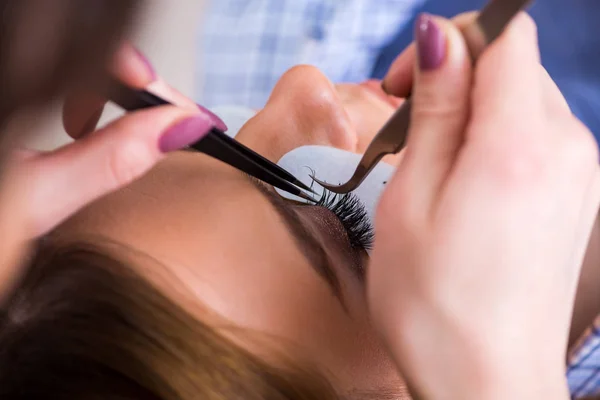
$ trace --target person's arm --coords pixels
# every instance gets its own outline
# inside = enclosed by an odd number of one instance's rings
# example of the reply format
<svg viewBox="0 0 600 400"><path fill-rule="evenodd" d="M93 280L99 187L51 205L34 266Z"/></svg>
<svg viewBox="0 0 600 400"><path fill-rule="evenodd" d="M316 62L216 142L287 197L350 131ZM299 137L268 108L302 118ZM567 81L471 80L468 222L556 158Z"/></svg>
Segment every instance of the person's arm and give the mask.
<svg viewBox="0 0 600 400"><path fill-rule="evenodd" d="M456 27L446 20L426 18L418 23L416 56L402 55L396 65L412 67L403 71L393 71L392 77L409 76L416 57L411 125L405 156L381 199L376 218L376 238L367 280L369 303L373 319L416 397L427 399L570 399L565 374L565 354L579 273L600 202L600 173L597 144L589 131L573 116L561 94L540 64L534 22L524 14L515 19L501 37L485 52L471 71L464 40Z"/></svg>
<svg viewBox="0 0 600 400"><path fill-rule="evenodd" d="M109 192L125 185L141 176L163 158L166 152L178 149L198 140L217 124L216 117L168 87L158 79L148 61L131 46L125 44L117 54L112 69L116 78L131 86L142 88L153 83L152 87L161 91L161 95L172 101L180 107L164 107L127 114L105 127L95 130L106 101L94 94L75 93L67 97L64 112L64 124L66 130L76 141L49 153L42 153L19 149L14 151L1 177L0 204L0 301L18 277L22 258L31 240L47 232L82 207ZM20 133L30 127L30 123L21 124L17 121L8 128ZM24 137L16 134L6 137Z"/></svg>

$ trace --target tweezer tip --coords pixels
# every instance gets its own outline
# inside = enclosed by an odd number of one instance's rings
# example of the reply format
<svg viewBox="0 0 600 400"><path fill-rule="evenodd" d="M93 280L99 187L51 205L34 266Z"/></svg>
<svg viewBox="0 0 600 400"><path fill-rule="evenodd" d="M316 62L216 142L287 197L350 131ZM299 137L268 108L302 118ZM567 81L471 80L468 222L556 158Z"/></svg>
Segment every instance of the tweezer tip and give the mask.
<svg viewBox="0 0 600 400"><path fill-rule="evenodd" d="M311 178L318 184L324 188L334 193L341 194L345 194L355 190L357 186L356 186L352 180L342 185L332 185L318 179L314 176Z"/></svg>
<svg viewBox="0 0 600 400"><path fill-rule="evenodd" d="M297 179L294 180L296 181L292 182L297 186L313 194L319 194L315 191L310 187Z"/></svg>
<svg viewBox="0 0 600 400"><path fill-rule="evenodd" d="M315 182L324 188L328 188L333 185L329 185L328 183L317 178L314 175L310 177L313 179L314 183Z"/></svg>
<svg viewBox="0 0 600 400"><path fill-rule="evenodd" d="M318 200L311 196L301 191L299 191L296 195L306 200L314 203L318 203Z"/></svg>

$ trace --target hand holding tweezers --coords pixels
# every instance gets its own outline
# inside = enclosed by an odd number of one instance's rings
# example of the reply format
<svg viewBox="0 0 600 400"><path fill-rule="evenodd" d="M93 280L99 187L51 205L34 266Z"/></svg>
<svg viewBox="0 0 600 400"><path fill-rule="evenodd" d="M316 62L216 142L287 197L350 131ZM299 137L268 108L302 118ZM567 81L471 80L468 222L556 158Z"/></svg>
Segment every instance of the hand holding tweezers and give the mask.
<svg viewBox="0 0 600 400"><path fill-rule="evenodd" d="M353 175L347 183L337 186L328 184L313 177L315 181L330 191L341 194L351 192L359 186L384 156L400 152L405 146L409 128L412 105L411 99L409 97L376 136L367 149ZM481 12L475 22L463 31L465 38L473 63L477 60L485 48L491 43L498 38L510 21L528 4L530 0L491 0Z"/></svg>
<svg viewBox="0 0 600 400"><path fill-rule="evenodd" d="M314 193L311 189L285 170L214 127L209 134L189 147L217 159L262 181L287 192L312 202L317 201L301 189ZM133 111L171 104L167 101L147 91L134 89L115 81L111 85L109 96L111 101L128 111Z"/></svg>

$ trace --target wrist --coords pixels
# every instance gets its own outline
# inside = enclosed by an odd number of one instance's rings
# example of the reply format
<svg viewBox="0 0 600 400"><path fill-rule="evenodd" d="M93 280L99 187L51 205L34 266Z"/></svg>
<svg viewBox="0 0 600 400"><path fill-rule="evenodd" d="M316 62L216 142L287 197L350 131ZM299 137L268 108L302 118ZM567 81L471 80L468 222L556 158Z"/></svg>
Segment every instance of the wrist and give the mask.
<svg viewBox="0 0 600 400"><path fill-rule="evenodd" d="M415 384L409 380L409 387L415 388L415 392L411 393L416 399L436 400L440 399L481 400L492 400L519 399L528 400L532 399L545 400L570 400L570 395L564 374L538 375L529 371L520 374L513 372L500 375L495 371L474 370L467 372L452 372L452 381L445 378L440 381L434 377L422 379L426 386Z"/></svg>
<svg viewBox="0 0 600 400"><path fill-rule="evenodd" d="M476 391L469 393L469 389L468 384L462 385L461 390L455 398L459 398L467 400L473 399L482 400L521 399L560 400L569 400L570 396L566 379L565 374L556 372L548 373L544 373L534 366L528 367L522 365L514 364L510 371L497 371L495 367L489 368L488 372L483 374L481 382L475 387Z"/></svg>
<svg viewBox="0 0 600 400"><path fill-rule="evenodd" d="M440 346L432 345L431 341L415 340L410 343L388 343L406 381L412 389L414 398L425 399L496 400L515 399L566 400L570 398L562 357L545 356L545 352L539 353L535 351L537 346L524 349L516 344L491 346L475 340L473 335L466 336L460 335L436 335L438 344L443 340L444 344ZM431 335L418 335L423 339ZM457 336L461 336L464 340L458 340ZM421 351L415 349L426 349Z"/></svg>

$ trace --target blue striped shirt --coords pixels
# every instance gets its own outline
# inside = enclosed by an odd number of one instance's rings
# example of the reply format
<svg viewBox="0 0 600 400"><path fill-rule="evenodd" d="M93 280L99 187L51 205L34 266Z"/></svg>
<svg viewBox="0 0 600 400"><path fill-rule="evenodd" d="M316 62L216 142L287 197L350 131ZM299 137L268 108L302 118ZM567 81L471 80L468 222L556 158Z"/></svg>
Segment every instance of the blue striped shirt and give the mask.
<svg viewBox="0 0 600 400"><path fill-rule="evenodd" d="M208 6L200 34L204 48L199 54L199 73L197 77L197 100L207 106L236 105L263 108L274 86L283 73L295 65L307 64L316 66L335 82L360 82L370 77L380 52L409 20L424 0L213 0Z"/></svg>
<svg viewBox="0 0 600 400"><path fill-rule="evenodd" d="M584 397L600 395L600 317L598 317L594 324L590 327L576 346L572 349L568 364L567 375L570 391L573 399L583 398Z"/></svg>

